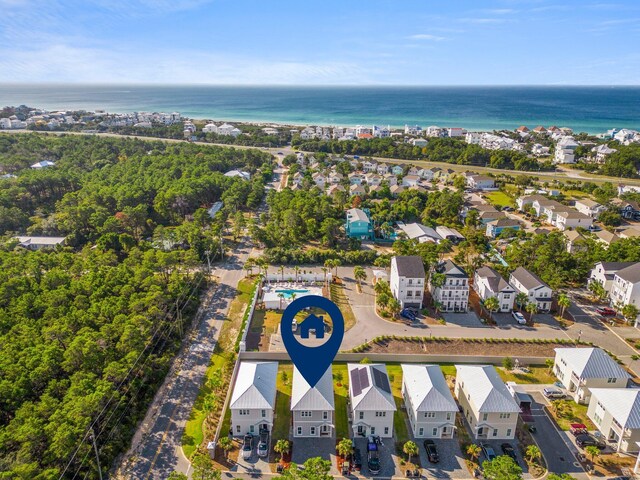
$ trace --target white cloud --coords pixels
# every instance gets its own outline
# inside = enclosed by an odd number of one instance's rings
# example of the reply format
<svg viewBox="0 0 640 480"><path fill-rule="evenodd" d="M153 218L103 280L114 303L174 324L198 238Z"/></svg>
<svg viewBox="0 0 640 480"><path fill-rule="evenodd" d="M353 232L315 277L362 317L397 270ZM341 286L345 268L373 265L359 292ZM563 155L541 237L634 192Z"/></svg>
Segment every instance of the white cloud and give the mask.
<svg viewBox="0 0 640 480"><path fill-rule="evenodd" d="M445 40L445 37L429 34L417 34L407 37L408 39L417 40L439 41Z"/></svg>

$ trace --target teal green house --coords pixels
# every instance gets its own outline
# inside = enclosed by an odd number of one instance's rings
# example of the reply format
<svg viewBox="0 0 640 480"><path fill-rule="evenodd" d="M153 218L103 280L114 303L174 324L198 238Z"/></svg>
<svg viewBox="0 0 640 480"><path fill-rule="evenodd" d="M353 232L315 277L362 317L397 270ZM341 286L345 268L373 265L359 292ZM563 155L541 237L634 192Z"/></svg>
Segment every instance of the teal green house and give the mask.
<svg viewBox="0 0 640 480"><path fill-rule="evenodd" d="M347 217L345 226L345 230L348 237L353 238L358 238L363 240L368 239L373 239L373 226L367 212L360 209L354 208L347 211Z"/></svg>

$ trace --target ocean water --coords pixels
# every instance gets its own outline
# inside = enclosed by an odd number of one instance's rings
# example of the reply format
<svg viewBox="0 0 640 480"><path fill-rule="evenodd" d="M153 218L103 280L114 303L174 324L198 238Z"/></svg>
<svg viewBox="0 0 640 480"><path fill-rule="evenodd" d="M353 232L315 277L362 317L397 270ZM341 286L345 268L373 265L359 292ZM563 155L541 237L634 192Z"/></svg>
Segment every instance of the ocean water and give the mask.
<svg viewBox="0 0 640 480"><path fill-rule="evenodd" d="M101 109L111 112L154 111L177 111L188 117L233 121L250 121L305 125L340 125L375 124L401 127L405 124L455 126L475 130L512 129L522 125L567 126L578 132L600 133L614 127L640 129L640 87L505 86L479 87L272 87L195 86L21 85L0 84L0 106L24 104L51 110L66 109Z"/></svg>

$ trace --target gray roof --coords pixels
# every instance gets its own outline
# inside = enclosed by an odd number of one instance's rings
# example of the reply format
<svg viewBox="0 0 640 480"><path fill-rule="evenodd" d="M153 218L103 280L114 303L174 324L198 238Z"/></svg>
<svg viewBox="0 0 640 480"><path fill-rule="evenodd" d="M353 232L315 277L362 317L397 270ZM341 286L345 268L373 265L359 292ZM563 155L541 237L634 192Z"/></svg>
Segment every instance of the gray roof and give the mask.
<svg viewBox="0 0 640 480"><path fill-rule="evenodd" d="M630 266L635 264L637 262L599 262L595 265L601 264L604 271L607 272L616 272Z"/></svg>
<svg viewBox="0 0 640 480"><path fill-rule="evenodd" d="M392 258L392 262L395 262L399 276L410 278L425 278L425 272L422 258L419 256L397 256Z"/></svg>
<svg viewBox="0 0 640 480"><path fill-rule="evenodd" d="M636 429L640 429L640 389L599 388L591 388L590 391L595 398L613 417L623 428Z"/></svg>
<svg viewBox="0 0 640 480"><path fill-rule="evenodd" d="M567 364L578 377L586 379L593 378L601 379L604 378L630 378L630 375L619 365L603 350L599 348L555 348L556 356L563 358Z"/></svg>
<svg viewBox="0 0 640 480"><path fill-rule="evenodd" d="M518 267L511 274L513 278L514 278L528 290L536 289L542 286L548 287L548 285L540 279L537 275L522 267Z"/></svg>
<svg viewBox="0 0 640 480"><path fill-rule="evenodd" d="M298 410L310 411L317 410L334 410L334 397L332 373L331 365L327 369L313 389L294 365L294 370L292 383L291 406L291 411Z"/></svg>
<svg viewBox="0 0 640 480"><path fill-rule="evenodd" d="M458 408L456 403L452 396L444 376L441 369L438 365L402 364L403 378L406 394L411 398L411 405L415 408L416 412L422 411L443 412L457 412Z"/></svg>
<svg viewBox="0 0 640 480"><path fill-rule="evenodd" d="M347 210L347 218L351 221L363 221L369 223L369 219L367 215L363 210L355 208L354 208Z"/></svg>
<svg viewBox="0 0 640 480"><path fill-rule="evenodd" d="M467 273L460 267L456 265L452 260L446 260L440 263L439 263L435 270L439 273L442 273L449 277L468 278Z"/></svg>
<svg viewBox="0 0 640 480"><path fill-rule="evenodd" d="M460 383L464 392L470 396L469 400L479 413L516 413L520 412L520 408L513 398L511 394L493 366L489 365L456 365L457 374L456 383Z"/></svg>
<svg viewBox="0 0 640 480"><path fill-rule="evenodd" d="M640 262L627 267L620 270L616 273L617 276L626 281L630 282L634 284L640 282Z"/></svg>
<svg viewBox="0 0 640 480"><path fill-rule="evenodd" d="M495 270L490 267L485 266L476 270L476 275L482 278L486 278L489 286L492 292L498 292L506 290L515 291L515 289Z"/></svg>
<svg viewBox="0 0 640 480"><path fill-rule="evenodd" d="M496 227L505 227L520 226L520 222L514 219L512 219L507 217L503 217L488 223Z"/></svg>
<svg viewBox="0 0 640 480"><path fill-rule="evenodd" d="M410 239L414 239L424 237L428 237L433 239L437 241L443 239L433 228L417 223L409 223L411 224L406 224L400 227L406 234Z"/></svg>
<svg viewBox="0 0 640 480"><path fill-rule="evenodd" d="M278 362L241 362L234 387L232 397L230 403L230 408L237 409L271 409L275 408L276 389L276 382L278 367Z"/></svg>

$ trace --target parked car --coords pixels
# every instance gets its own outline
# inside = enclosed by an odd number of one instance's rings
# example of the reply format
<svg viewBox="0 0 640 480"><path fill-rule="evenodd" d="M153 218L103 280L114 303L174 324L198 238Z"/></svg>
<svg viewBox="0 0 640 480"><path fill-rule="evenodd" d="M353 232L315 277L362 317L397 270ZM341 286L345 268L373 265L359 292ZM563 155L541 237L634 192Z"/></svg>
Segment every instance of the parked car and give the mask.
<svg viewBox="0 0 640 480"><path fill-rule="evenodd" d="M519 324L523 325L527 323L526 319L525 318L522 313L516 311L512 311L512 316L516 321Z"/></svg>
<svg viewBox="0 0 640 480"><path fill-rule="evenodd" d="M503 443L501 446L501 449L504 455L506 455L510 457L515 461L517 462L517 459L515 451L511 444L507 443Z"/></svg>
<svg viewBox="0 0 640 480"><path fill-rule="evenodd" d="M428 460L433 463L438 463L439 461L439 456L435 442L432 440L425 440L423 443L425 449L427 454Z"/></svg>
<svg viewBox="0 0 640 480"><path fill-rule="evenodd" d="M258 457L265 457L268 455L269 445L269 434L267 430L262 430L260 433L259 441L257 449L257 453Z"/></svg>
<svg viewBox="0 0 640 480"><path fill-rule="evenodd" d="M585 424L574 423L570 425L570 433L571 433L575 436L581 435L584 434L588 434L588 430Z"/></svg>
<svg viewBox="0 0 640 480"><path fill-rule="evenodd" d="M551 399L560 399L565 397L565 395L563 391L553 387L548 387L543 389L543 393L546 398Z"/></svg>
<svg viewBox="0 0 640 480"><path fill-rule="evenodd" d="M380 464L378 447L378 443L369 441L367 443L367 465L370 473L375 475L380 472Z"/></svg>
<svg viewBox="0 0 640 480"><path fill-rule="evenodd" d="M417 317L415 313L411 310L407 308L406 308L402 310L400 314L401 316L408 319L412 321L415 321Z"/></svg>
<svg viewBox="0 0 640 480"><path fill-rule="evenodd" d="M616 312L614 309L607 307L600 307L596 309L597 313L602 316L616 316Z"/></svg>
<svg viewBox="0 0 640 480"><path fill-rule="evenodd" d="M351 459L354 470L360 472L362 467L362 457L360 451L357 447L354 447Z"/></svg>
<svg viewBox="0 0 640 480"><path fill-rule="evenodd" d="M580 434L575 437L576 443L579 447L584 448L588 446L595 446L600 449L605 449L606 445L592 435L588 434Z"/></svg>
<svg viewBox="0 0 640 480"><path fill-rule="evenodd" d="M492 447L487 444L483 443L481 446L483 452L488 461L491 461L496 458L496 454Z"/></svg>
<svg viewBox="0 0 640 480"><path fill-rule="evenodd" d="M250 459L252 455L253 445L253 436L249 434L248 434L243 437L242 453L242 458L246 460Z"/></svg>

